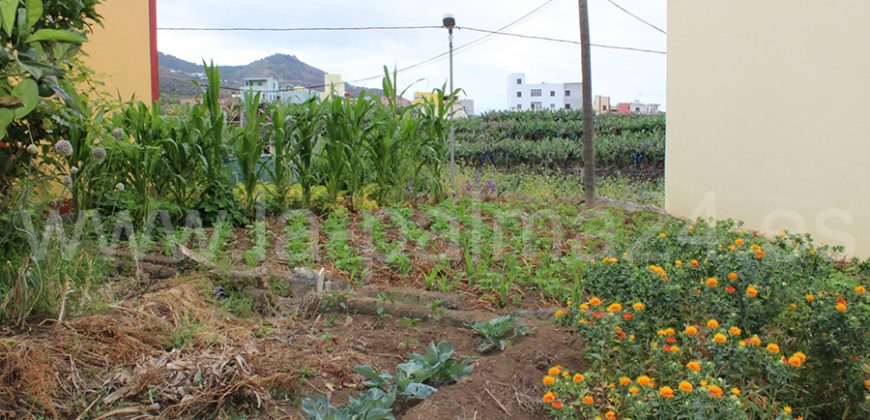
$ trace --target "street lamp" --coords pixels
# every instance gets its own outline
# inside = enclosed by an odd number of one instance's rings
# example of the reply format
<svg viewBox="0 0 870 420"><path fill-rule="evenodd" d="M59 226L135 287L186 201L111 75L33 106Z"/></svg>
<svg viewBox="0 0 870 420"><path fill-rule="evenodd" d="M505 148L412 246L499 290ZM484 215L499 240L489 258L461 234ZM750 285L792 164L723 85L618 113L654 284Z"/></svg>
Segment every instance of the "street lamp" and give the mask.
<svg viewBox="0 0 870 420"><path fill-rule="evenodd" d="M453 62L453 31L456 25L455 16L449 13L443 16L442 21L443 27L448 30L449 40L449 94L452 95L454 91ZM455 170L455 126L451 123L450 138L449 136L450 158L451 171L450 175L451 185L454 195L456 193ZM451 120L453 117L453 109L451 109L450 114Z"/></svg>

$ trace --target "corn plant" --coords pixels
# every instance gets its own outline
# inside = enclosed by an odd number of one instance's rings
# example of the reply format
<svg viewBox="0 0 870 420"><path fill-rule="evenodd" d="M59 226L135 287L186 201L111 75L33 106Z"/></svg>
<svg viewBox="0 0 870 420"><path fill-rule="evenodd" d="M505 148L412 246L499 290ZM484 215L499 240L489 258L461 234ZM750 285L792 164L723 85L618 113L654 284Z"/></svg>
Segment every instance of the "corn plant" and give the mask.
<svg viewBox="0 0 870 420"><path fill-rule="evenodd" d="M304 208L309 208L311 203L312 187L319 182L318 169L316 165L325 126L325 116L324 105L312 99L294 108L292 117L292 147L290 154L292 165L296 178L302 189L302 203Z"/></svg>
<svg viewBox="0 0 870 420"><path fill-rule="evenodd" d="M329 196L333 203L337 201L343 191L347 193L352 210L357 200L363 198L357 196L364 186L368 160L367 144L374 128L374 123L371 113L375 103L363 95L358 100L352 101L339 97L333 98L329 104L330 117L326 123L326 136L324 149L325 169L324 180Z"/></svg>
<svg viewBox="0 0 870 420"><path fill-rule="evenodd" d="M260 99L260 93L246 92L244 96L244 125L234 133L233 138L234 155L240 167L241 182L244 192L244 203L247 216L250 220L255 217L256 208L258 197L257 187L264 169L261 160L266 144L262 131L266 117L259 111Z"/></svg>

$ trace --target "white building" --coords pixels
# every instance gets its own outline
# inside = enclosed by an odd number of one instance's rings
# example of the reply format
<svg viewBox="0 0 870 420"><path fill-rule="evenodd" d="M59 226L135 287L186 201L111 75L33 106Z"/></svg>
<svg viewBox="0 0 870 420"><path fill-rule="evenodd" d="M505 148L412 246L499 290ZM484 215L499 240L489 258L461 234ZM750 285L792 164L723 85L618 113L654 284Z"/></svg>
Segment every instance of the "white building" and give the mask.
<svg viewBox="0 0 870 420"><path fill-rule="evenodd" d="M256 93L260 93L262 102L272 102L276 101L280 98L279 85L278 81L270 77L266 77L264 78L248 78L244 79L244 90Z"/></svg>
<svg viewBox="0 0 870 420"><path fill-rule="evenodd" d="M463 99L459 101L460 106L463 108L465 116L473 116L475 115L474 106L474 100L472 99Z"/></svg>
<svg viewBox="0 0 870 420"><path fill-rule="evenodd" d="M507 83L507 105L510 110L533 110L582 109L582 100L581 83L550 83L528 84L523 73L515 73L508 76Z"/></svg>

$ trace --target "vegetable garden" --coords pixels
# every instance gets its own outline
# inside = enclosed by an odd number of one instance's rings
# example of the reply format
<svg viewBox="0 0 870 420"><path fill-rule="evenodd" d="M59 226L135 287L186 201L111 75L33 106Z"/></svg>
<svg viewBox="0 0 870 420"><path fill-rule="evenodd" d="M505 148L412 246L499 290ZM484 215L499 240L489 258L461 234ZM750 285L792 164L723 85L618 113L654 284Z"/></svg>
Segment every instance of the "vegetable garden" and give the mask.
<svg viewBox="0 0 870 420"><path fill-rule="evenodd" d="M9 417L122 418L157 416L165 418L470 419L714 418L779 419L857 419L870 417L870 299L867 294L870 261L842 260L839 249L815 244L808 235L784 232L769 238L731 221L678 220L658 210L660 184L619 178L600 180L600 193L615 199L587 206L576 178L542 172L582 163L575 139L583 125L575 112L493 113L456 123L459 155L473 166L460 168L456 191L445 179L450 99L400 107L396 74L384 73L385 102L372 96L262 106L256 95L242 95L239 124L221 102L219 68L203 63L208 77L198 104L166 107L116 102L82 90L91 76L75 59L90 25L99 21L92 1L0 1L3 40L15 51L2 60L0 170L0 415ZM599 164L607 168L662 166L664 118L606 116L597 120Z"/></svg>

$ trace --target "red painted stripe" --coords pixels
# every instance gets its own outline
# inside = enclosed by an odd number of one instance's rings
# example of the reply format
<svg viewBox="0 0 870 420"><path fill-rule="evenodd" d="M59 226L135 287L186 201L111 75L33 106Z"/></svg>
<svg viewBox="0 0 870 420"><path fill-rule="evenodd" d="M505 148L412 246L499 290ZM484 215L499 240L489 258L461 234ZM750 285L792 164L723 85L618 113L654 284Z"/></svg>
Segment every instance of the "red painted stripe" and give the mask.
<svg viewBox="0 0 870 420"><path fill-rule="evenodd" d="M149 0L149 22L150 38L151 84L151 95L152 101L158 101L160 96L159 79L159 65L157 39L157 0Z"/></svg>

